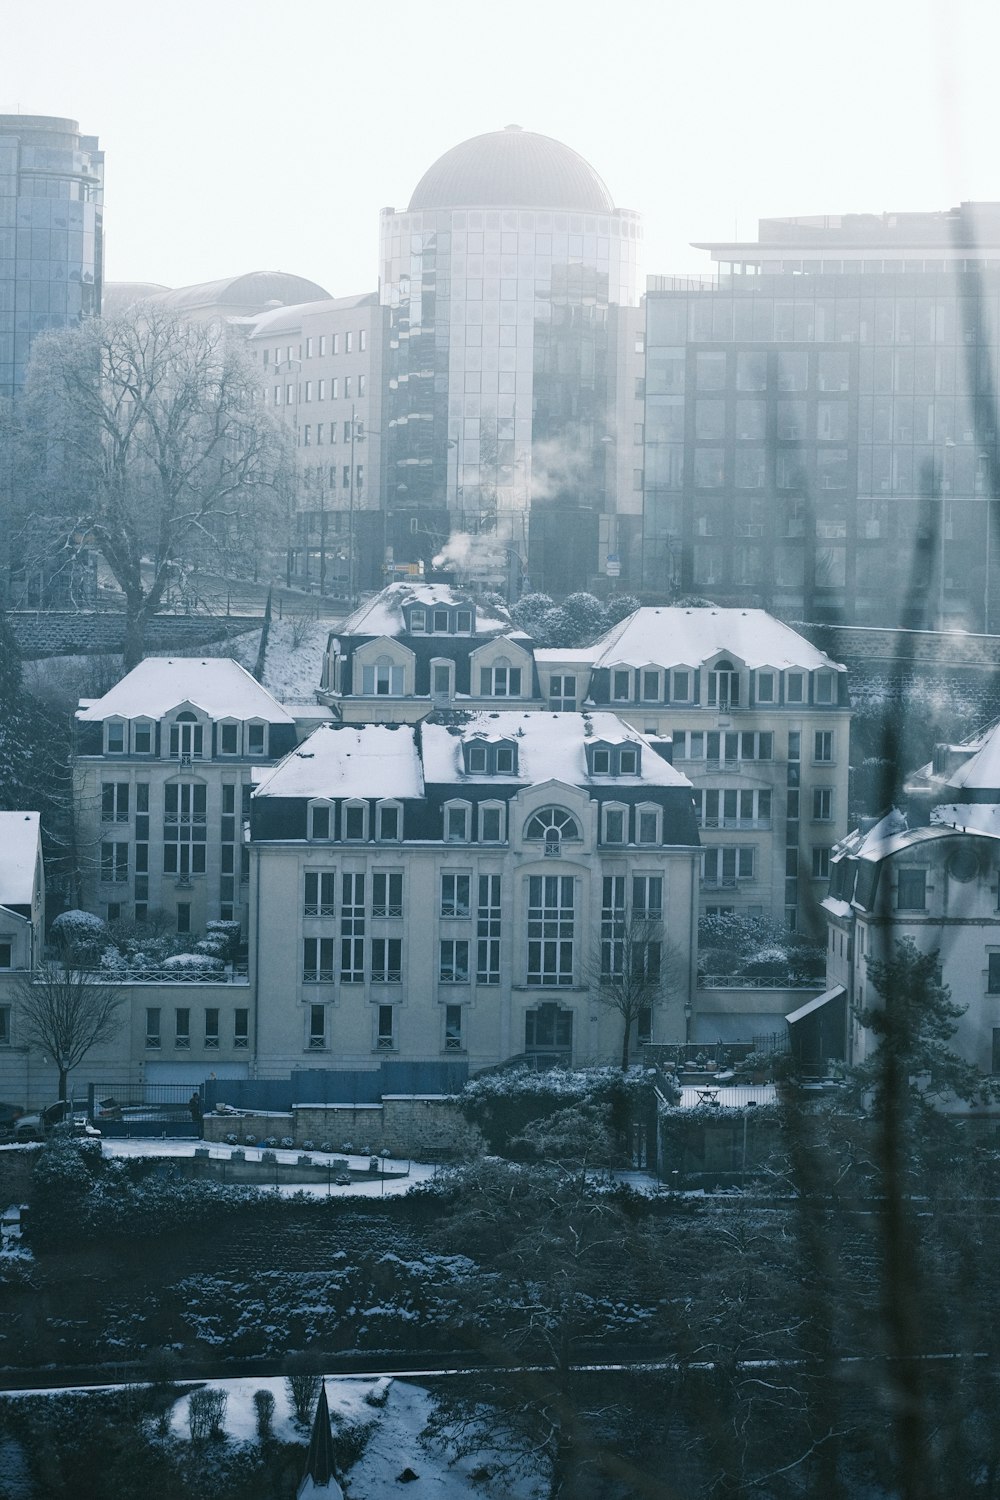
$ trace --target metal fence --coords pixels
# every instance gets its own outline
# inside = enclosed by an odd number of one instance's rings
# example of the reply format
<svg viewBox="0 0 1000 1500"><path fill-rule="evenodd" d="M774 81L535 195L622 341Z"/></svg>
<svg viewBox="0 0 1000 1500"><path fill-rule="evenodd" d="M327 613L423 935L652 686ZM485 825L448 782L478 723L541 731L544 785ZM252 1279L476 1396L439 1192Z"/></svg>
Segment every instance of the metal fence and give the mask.
<svg viewBox="0 0 1000 1500"><path fill-rule="evenodd" d="M194 1093L201 1095L201 1080L193 1076L187 1083L102 1084L98 1082L88 1084L87 1117L108 1137L198 1137L201 1125L192 1117L190 1101Z"/></svg>

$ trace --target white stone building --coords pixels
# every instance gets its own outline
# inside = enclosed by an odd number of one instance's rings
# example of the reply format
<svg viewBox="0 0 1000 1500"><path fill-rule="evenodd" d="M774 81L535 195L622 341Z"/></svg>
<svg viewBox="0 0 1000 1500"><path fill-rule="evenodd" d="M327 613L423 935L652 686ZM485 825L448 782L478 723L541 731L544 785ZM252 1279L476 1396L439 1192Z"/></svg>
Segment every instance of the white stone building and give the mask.
<svg viewBox="0 0 1000 1500"><path fill-rule="evenodd" d="M671 960L672 983L663 1002L642 1018L639 1039L683 1040L695 984L698 844L688 781L659 756L651 743L612 714L547 714L505 709L415 725L322 726L270 773L260 773L251 806L251 979L257 994L257 1058L262 1076L279 1076L304 1067L372 1068L385 1053L412 1060L464 1058L473 1070L518 1055L569 1062L614 1061L620 1050L620 1020L597 1003L602 933L629 910L662 924L662 937L649 963Z"/></svg>

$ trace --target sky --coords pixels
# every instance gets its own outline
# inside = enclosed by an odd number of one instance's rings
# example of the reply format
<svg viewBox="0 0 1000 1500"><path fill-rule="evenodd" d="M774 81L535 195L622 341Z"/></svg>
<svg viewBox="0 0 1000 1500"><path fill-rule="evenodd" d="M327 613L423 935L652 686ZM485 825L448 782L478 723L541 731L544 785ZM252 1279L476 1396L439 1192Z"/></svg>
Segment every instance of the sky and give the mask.
<svg viewBox="0 0 1000 1500"><path fill-rule="evenodd" d="M966 199L1000 199L996 59L1000 50L1000 7L992 0L844 0L833 6L801 0L682 0L421 0L420 5L398 0L105 0L90 9L73 0L5 0L0 10L0 111L70 116L106 151L106 277L179 285L255 270L295 271L340 296L376 287L379 207L404 208L418 179L438 156L463 139L512 123L564 140L596 167L618 205L643 213L647 273L699 272L708 265L690 241L754 237L759 216L946 208Z"/></svg>

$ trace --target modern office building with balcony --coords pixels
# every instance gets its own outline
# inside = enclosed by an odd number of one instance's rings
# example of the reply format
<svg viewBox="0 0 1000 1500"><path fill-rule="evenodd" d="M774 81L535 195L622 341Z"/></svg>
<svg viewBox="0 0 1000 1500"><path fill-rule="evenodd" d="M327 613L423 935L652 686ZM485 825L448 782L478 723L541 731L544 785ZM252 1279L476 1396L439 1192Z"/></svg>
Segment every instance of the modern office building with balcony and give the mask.
<svg viewBox="0 0 1000 1500"><path fill-rule="evenodd" d="M23 386L32 342L39 332L70 325L101 311L103 268L103 197L104 155L95 136L82 135L76 121L54 117L0 114L0 397L12 397Z"/></svg>
<svg viewBox="0 0 1000 1500"><path fill-rule="evenodd" d="M512 126L467 140L444 154L420 179L405 210L384 209L381 222L380 296L390 315L385 424L386 501L395 560L432 559L453 532L488 532L517 553L534 587L559 594L584 586L622 547L615 529L620 403L632 442L635 388L622 378L609 325L613 310L637 307L641 230L636 213L618 209L602 179L578 153L548 137Z"/></svg>
<svg viewBox="0 0 1000 1500"><path fill-rule="evenodd" d="M762 606L783 618L992 631L1000 618L997 461L997 376L1000 329L1000 204L966 203L946 212L762 220L757 241L703 245L715 261L715 275L704 279L651 277L646 300L646 348L643 579L645 589L667 595L696 591L724 604Z"/></svg>

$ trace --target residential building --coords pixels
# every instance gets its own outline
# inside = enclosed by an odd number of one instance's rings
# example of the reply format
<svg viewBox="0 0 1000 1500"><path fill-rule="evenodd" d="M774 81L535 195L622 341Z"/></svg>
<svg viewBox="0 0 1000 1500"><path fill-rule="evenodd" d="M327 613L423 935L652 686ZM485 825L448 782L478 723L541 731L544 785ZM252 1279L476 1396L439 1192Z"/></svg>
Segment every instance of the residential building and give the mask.
<svg viewBox="0 0 1000 1500"><path fill-rule="evenodd" d="M434 559L453 533L489 536L516 555L534 587L560 594L585 586L606 565L599 548L611 546L611 530L601 519L617 512L618 465L605 452L621 426L614 394L621 384L609 326L613 309L637 306L641 228L636 213L616 208L606 185L583 157L559 142L513 125L460 143L432 164L416 186L405 211L382 210L379 297L389 311L385 444L387 522L395 562Z"/></svg>
<svg viewBox="0 0 1000 1500"><path fill-rule="evenodd" d="M518 1056L577 1064L616 1059L621 1049L621 1019L598 1002L601 971L618 973L620 928L632 915L651 924L642 959L651 976L669 963L671 978L661 1005L649 1006L632 1041L683 1037L695 981L697 837L689 782L658 755L650 741L609 712L544 714L507 709L430 719L419 725L323 725L272 771L259 773L251 805L251 909L262 916L252 929L251 978L259 998L257 1052L259 1075L279 1077L306 1066L367 1070L381 1054L414 1061L464 1057L473 1069Z"/></svg>
<svg viewBox="0 0 1000 1500"><path fill-rule="evenodd" d="M18 983L41 961L45 916L45 888L38 812L4 811L0 813L0 1098L7 1102L26 1103L27 1053L15 1020Z"/></svg>
<svg viewBox="0 0 1000 1500"><path fill-rule="evenodd" d="M439 707L544 707L537 688L532 643L526 634L468 595L447 585L394 583L358 610L329 638L318 697L343 722L414 723Z"/></svg>
<svg viewBox="0 0 1000 1500"><path fill-rule="evenodd" d="M252 768L278 761L298 739L295 719L238 664L228 659L147 658L98 700L82 700L76 715L74 788L79 846L80 905L112 921L124 917L142 921L161 913L178 932L202 933L209 919L247 921L248 860L242 830L249 802Z"/></svg>
<svg viewBox="0 0 1000 1500"><path fill-rule="evenodd" d="M998 620L996 376L1000 335L994 310L1000 286L1000 204L965 203L949 211L761 220L757 241L703 245L715 261L715 275L703 279L650 277L646 300L646 345L643 584L650 592L705 592L720 604L762 606L783 618L992 631Z"/></svg>
<svg viewBox="0 0 1000 1500"><path fill-rule="evenodd" d="M985 1074L1000 1074L1000 914L996 897L1000 878L1000 725L996 724L960 744L936 746L932 761L907 777L904 787L906 810L894 809L879 821L869 820L839 843L832 855L829 895L823 903L828 926L827 991L814 1005L845 1012L840 1053L851 1063L863 1062L877 1043L872 1033L859 1025L857 1012L882 1003L867 974L868 959L890 957L897 941L909 938L921 952L938 952L944 983L951 988L953 1000L966 1007L950 1045Z"/></svg>
<svg viewBox="0 0 1000 1500"><path fill-rule="evenodd" d="M540 694L553 710L579 705L613 711L646 735L670 737L673 764L691 779L702 842L701 913L730 911L768 917L801 932L821 927L819 905L829 874L830 848L847 828L850 712L845 669L789 627L759 610L666 607L638 609L584 651L543 649L534 652Z"/></svg>
<svg viewBox="0 0 1000 1500"><path fill-rule="evenodd" d="M0 116L0 398L10 398L23 387L32 342L40 331L72 325L101 310L103 271L103 197L104 155L95 136L82 135L76 121L46 116L4 114Z"/></svg>
<svg viewBox="0 0 1000 1500"><path fill-rule="evenodd" d="M288 547L287 582L294 585L355 599L358 591L381 588L385 580L385 521L382 503L383 375L387 314L374 293L350 297L326 298L263 312L254 322L248 341L260 366L262 401L287 423L294 436L298 480L293 531Z"/></svg>

